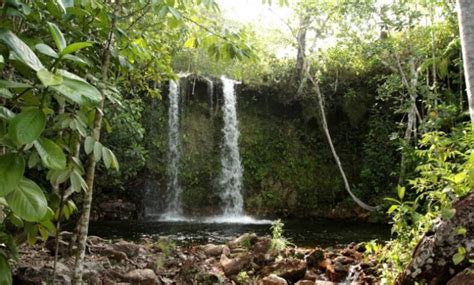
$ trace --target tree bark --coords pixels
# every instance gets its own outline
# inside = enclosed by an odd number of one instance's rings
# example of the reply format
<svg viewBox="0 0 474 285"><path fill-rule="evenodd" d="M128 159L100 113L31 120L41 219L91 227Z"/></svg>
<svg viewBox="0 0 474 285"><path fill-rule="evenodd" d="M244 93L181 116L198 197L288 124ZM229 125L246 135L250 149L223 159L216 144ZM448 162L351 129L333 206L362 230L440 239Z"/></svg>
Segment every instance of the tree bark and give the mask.
<svg viewBox="0 0 474 285"><path fill-rule="evenodd" d="M88 187L84 194L82 213L79 223L78 231L77 250L74 271L73 284L82 284L82 275L88 231L91 207L92 203L96 163L93 152L88 157L88 166L86 172L86 183ZM110 50L114 40L114 32L116 25L116 17L120 4L120 0L116 0L109 33L108 38L103 51L101 72L102 74L102 86L100 90L101 92L102 98L96 110L94 121L94 127L92 136L97 143L100 139L100 136L102 125L103 112L106 95L106 84L108 80L108 73L110 64L111 50Z"/></svg>
<svg viewBox="0 0 474 285"><path fill-rule="evenodd" d="M467 94L470 115L471 121L474 125L474 100L473 96L474 90L474 16L474 1L470 0L458 0L458 17L463 59L464 71Z"/></svg>

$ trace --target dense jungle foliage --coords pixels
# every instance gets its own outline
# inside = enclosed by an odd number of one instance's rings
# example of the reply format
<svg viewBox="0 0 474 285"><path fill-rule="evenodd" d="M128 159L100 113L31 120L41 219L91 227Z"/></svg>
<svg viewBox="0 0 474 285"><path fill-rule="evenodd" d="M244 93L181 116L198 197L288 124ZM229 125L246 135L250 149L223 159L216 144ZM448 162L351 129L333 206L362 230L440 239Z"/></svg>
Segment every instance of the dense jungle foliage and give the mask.
<svg viewBox="0 0 474 285"><path fill-rule="evenodd" d="M191 74L183 83L181 182L184 190L183 202L187 212L201 214L213 213L219 203L219 193L211 192L220 168L218 156L221 139L222 116L219 112L219 76L223 74L243 82L238 88L238 113L240 124L240 148L244 170L245 206L249 213L265 217L302 216L325 216L341 218L359 218L393 223L393 240L385 244L370 242L366 247L385 264L384 282L391 283L411 260L411 253L436 218L449 219L454 215L452 203L471 193L474 186L474 129L470 121L456 6L454 1L427 0L385 1L368 0L360 1L330 0L262 1L265 5L292 8L292 19L280 27L263 28L226 19L215 0L46 0L0 0L0 204L2 208L0 232L0 284L12 284L11 267L20 257L17 244L44 242L58 234L62 222L76 225L77 254L74 279L80 285L90 215L102 201L119 198L135 203L138 207L135 218L143 218L150 203L164 204L163 194L152 190L164 188L166 182L168 82L182 72ZM369 215L356 204L346 190L378 209ZM471 262L465 248L459 247L458 253L452 257L455 264ZM334 146L350 185L345 185L330 145ZM206 79L214 82L214 106L209 107L209 91ZM297 56L281 57L277 51L290 48ZM460 227L456 234L467 235L466 230Z"/></svg>

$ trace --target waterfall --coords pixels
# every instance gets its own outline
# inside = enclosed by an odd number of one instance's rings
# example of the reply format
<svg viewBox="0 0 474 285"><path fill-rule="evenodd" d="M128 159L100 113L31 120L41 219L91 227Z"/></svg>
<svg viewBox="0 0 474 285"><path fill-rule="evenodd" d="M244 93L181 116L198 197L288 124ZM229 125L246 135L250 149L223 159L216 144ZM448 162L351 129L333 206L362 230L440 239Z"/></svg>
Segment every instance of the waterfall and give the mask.
<svg viewBox="0 0 474 285"><path fill-rule="evenodd" d="M165 212L161 217L165 219L178 219L182 216L181 197L182 190L179 181L180 143L179 120L179 94L180 92L179 83L171 79L169 87L169 99L168 122L168 156L167 173L168 177L167 190L168 197L167 198L167 207Z"/></svg>
<svg viewBox="0 0 474 285"><path fill-rule="evenodd" d="M221 152L221 164L222 168L219 182L221 189L221 198L224 204L224 216L239 216L243 215L243 198L241 193L243 172L241 162L238 143L239 137L238 123L236 111L236 99L234 87L236 82L223 76L221 78L223 85L224 104L223 105L223 122L224 120L223 132L224 140Z"/></svg>

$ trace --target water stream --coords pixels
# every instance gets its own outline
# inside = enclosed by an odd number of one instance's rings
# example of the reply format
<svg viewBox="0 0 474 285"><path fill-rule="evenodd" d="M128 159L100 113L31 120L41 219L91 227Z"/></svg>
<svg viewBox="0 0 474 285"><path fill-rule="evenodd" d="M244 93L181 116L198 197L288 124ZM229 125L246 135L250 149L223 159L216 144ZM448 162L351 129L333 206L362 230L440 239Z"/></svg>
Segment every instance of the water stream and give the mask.
<svg viewBox="0 0 474 285"><path fill-rule="evenodd" d="M179 80L178 82L171 80L169 84L169 99L168 122L168 156L167 173L168 177L167 190L168 197L167 198L167 207L164 213L160 218L164 220L180 220L182 216L181 198L182 190L179 181L180 142L179 121L179 95L180 91L179 86Z"/></svg>
<svg viewBox="0 0 474 285"><path fill-rule="evenodd" d="M221 173L219 183L221 190L221 198L224 204L224 217L238 217L243 215L243 211L242 182L243 171L242 169L238 143L240 132L239 134L236 106L235 86L236 82L223 76L221 78L223 85L224 104L222 105L224 126L222 131L224 139L221 152Z"/></svg>

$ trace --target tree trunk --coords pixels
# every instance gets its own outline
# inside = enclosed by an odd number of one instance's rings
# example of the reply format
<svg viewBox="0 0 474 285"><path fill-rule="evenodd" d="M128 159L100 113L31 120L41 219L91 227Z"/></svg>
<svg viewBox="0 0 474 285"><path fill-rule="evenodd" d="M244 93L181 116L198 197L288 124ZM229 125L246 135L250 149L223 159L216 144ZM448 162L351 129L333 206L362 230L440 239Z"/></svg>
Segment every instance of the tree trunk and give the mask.
<svg viewBox="0 0 474 285"><path fill-rule="evenodd" d="M297 55L295 68L293 76L293 80L294 84L299 84L301 80L305 66L306 39L307 30L309 25L310 19L310 15L302 15L300 21L300 25L297 36Z"/></svg>
<svg viewBox="0 0 474 285"><path fill-rule="evenodd" d="M402 285L415 284L445 284L458 273L461 272L470 266L469 259L472 259L472 251L474 236L474 193L457 202L452 206L456 211L453 218L446 220L438 220L434 222L432 228L420 241L414 251L412 260L406 269L397 279L396 284ZM454 264L453 257L458 251L459 247L464 247L466 251L465 258L459 264ZM457 234L457 230L462 227L466 229L466 234ZM471 275L471 281L474 281L474 275Z"/></svg>
<svg viewBox="0 0 474 285"><path fill-rule="evenodd" d="M469 110L471 121L474 125L474 100L473 96L474 90L474 16L474 1L470 0L458 0L458 15L462 52L465 78L467 93L468 100Z"/></svg>
<svg viewBox="0 0 474 285"><path fill-rule="evenodd" d="M330 147L332 153L335 160L344 182L345 188L353 200L361 207L369 211L373 211L377 208L368 205L363 202L354 195L351 190L350 185L347 178L341 162L339 157L333 144L331 136L329 130L324 109L323 97L321 92L319 88L319 85L312 77L308 72L307 76L313 84L315 89L318 100L320 110L323 129Z"/></svg>
<svg viewBox="0 0 474 285"><path fill-rule="evenodd" d="M78 228L77 250L75 263L73 280L73 284L82 284L82 275L88 231L91 207L92 204L96 162L92 152L88 157L88 166L86 172L86 181L88 188L84 195L83 206ZM112 17L111 26L107 42L103 51L102 62L102 67L101 71L102 75L102 86L100 90L101 92L102 98L100 103L96 110L92 137L98 142L100 140L100 136L102 125L103 112L106 95L105 95L109 69L111 52L110 50L114 39L114 32L116 25L116 16L120 5L120 1L116 0Z"/></svg>

